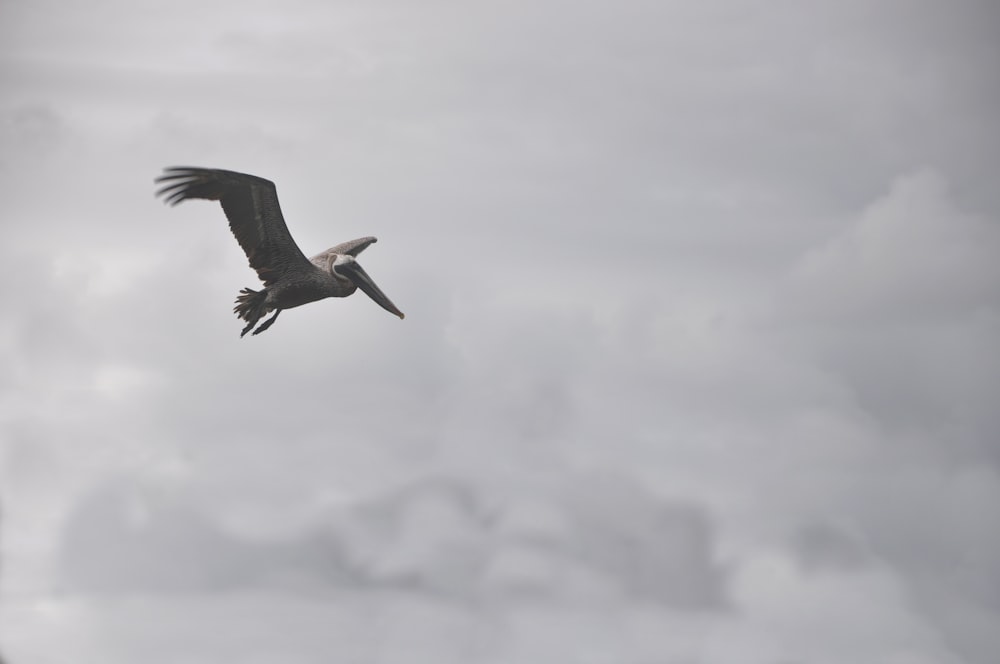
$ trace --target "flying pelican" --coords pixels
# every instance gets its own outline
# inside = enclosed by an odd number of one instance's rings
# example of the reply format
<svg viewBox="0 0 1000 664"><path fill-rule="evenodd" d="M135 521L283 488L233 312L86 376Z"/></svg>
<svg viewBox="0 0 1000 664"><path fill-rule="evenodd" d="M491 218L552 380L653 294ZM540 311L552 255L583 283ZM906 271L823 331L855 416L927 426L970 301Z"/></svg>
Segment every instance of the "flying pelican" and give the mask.
<svg viewBox="0 0 1000 664"><path fill-rule="evenodd" d="M265 287L259 291L244 287L237 298L234 312L247 323L241 333L241 338L272 310L275 314L254 330L253 335L260 334L272 325L282 310L299 306L329 297L347 297L359 288L383 308L402 319L404 315L376 285L355 259L358 254L377 241L375 237L365 237L343 243L307 259L289 233L281 212L274 183L256 176L225 170L188 167L170 167L156 179L156 183L168 183L155 193L172 206L187 199L219 200L233 233Z"/></svg>

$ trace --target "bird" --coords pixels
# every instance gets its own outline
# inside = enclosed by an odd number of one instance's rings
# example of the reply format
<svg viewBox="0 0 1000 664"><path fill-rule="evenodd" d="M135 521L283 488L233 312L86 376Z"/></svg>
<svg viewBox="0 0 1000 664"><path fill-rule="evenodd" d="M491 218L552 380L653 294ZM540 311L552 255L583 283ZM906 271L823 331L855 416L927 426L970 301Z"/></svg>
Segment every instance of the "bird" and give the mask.
<svg viewBox="0 0 1000 664"><path fill-rule="evenodd" d="M363 237L336 245L310 258L306 257L291 236L281 212L275 183L261 177L227 170L192 167L167 167L154 183L164 185L155 192L171 207L191 198L220 201L232 232L264 286L261 290L243 288L235 301L234 311L246 324L241 333L241 339L252 330L252 335L258 335L272 326L281 311L330 297L348 297L359 288L385 310L403 319L404 315L379 288L355 259L358 255L377 240L374 236ZM259 320L273 311L274 315L255 328Z"/></svg>

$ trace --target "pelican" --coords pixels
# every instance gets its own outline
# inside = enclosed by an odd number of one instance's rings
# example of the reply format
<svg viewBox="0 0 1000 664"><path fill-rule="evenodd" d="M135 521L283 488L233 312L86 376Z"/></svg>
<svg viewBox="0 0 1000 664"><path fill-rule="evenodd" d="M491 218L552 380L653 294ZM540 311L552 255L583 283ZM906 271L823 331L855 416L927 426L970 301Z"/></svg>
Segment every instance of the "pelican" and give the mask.
<svg viewBox="0 0 1000 664"><path fill-rule="evenodd" d="M236 300L235 314L247 323L241 333L241 338L251 331L254 336L268 329L282 311L329 297L348 297L359 288L384 309L402 319L404 315L378 287L355 259L358 254L377 241L375 237L365 237L342 243L307 259L289 233L281 212L274 183L264 178L226 170L185 167L169 167L154 181L166 184L155 193L171 206L188 199L219 200L233 233L264 285L262 290L242 289ZM272 311L274 315L255 329L257 322Z"/></svg>

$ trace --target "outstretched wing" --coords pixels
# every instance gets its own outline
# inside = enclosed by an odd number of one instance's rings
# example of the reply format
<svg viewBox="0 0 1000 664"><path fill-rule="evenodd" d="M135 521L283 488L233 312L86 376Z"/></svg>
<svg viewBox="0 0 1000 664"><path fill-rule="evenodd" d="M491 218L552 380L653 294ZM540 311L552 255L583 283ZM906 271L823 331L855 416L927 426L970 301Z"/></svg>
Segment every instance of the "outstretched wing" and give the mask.
<svg viewBox="0 0 1000 664"><path fill-rule="evenodd" d="M225 170L188 167L173 167L164 169L164 174L156 179L156 183L167 183L156 192L171 206L188 199L219 200L233 233L249 260L250 265L266 285L271 285L288 272L309 268L310 264L289 233L281 212L274 183L259 177Z"/></svg>
<svg viewBox="0 0 1000 664"><path fill-rule="evenodd" d="M336 254L347 254L355 257L369 246L378 240L374 237L369 236L345 242L328 249L310 258L311 262L323 269L327 269L330 256Z"/></svg>

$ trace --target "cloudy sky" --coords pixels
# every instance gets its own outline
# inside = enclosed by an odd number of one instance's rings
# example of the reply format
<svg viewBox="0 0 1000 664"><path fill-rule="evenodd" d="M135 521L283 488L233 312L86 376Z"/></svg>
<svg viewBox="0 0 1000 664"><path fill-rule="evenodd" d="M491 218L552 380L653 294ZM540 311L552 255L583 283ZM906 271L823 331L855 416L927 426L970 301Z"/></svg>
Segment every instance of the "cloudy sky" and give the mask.
<svg viewBox="0 0 1000 664"><path fill-rule="evenodd" d="M483 2L0 0L0 508L0 650L10 663L261 663L988 664L1000 649L1000 228L1000 12L990 0L695 1ZM219 166L275 180L290 229L308 255L365 234L379 237L360 262L408 317L401 322L361 295L290 310L263 336L241 339L231 303L240 288L257 284L216 203L192 201L171 209L154 198L153 178L167 165Z"/></svg>

